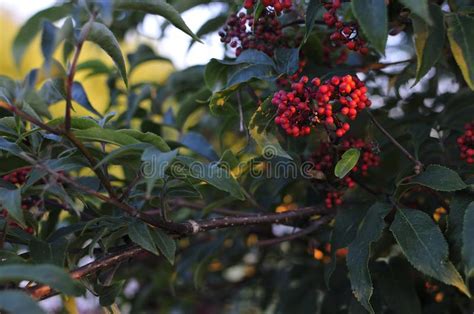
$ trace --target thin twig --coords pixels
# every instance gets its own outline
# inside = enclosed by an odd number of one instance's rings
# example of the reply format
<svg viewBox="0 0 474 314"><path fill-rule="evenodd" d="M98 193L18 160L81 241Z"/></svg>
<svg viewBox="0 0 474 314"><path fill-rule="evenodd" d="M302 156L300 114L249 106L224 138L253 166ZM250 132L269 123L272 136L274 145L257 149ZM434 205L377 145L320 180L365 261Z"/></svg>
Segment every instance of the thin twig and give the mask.
<svg viewBox="0 0 474 314"><path fill-rule="evenodd" d="M378 122L370 111L371 110L366 110L366 111L369 116L371 120L375 125L392 143L409 159L414 163L415 163L415 172L419 173L423 168L423 164L409 152L385 129L382 125Z"/></svg>

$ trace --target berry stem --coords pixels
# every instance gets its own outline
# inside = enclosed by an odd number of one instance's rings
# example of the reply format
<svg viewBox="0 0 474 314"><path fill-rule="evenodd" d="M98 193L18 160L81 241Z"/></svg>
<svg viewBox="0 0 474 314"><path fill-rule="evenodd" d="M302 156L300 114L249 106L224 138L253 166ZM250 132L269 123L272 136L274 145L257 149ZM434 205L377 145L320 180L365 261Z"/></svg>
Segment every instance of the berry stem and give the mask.
<svg viewBox="0 0 474 314"><path fill-rule="evenodd" d="M408 151L383 127L375 118L372 113L368 110L366 110L367 113L374 124L391 142L409 159L415 164L415 172L419 173L423 167L423 164Z"/></svg>

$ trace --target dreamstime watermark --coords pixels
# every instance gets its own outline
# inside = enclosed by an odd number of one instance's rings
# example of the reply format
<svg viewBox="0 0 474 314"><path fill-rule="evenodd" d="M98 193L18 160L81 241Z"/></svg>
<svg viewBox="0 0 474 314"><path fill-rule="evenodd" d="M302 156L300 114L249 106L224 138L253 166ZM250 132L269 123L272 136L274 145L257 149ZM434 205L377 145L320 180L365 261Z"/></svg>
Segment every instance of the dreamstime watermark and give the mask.
<svg viewBox="0 0 474 314"><path fill-rule="evenodd" d="M244 172L248 173L250 177L258 179L311 179L316 177L313 163L306 161L299 164L293 160L281 156L277 147L272 145L268 145L263 148L261 157L252 159L248 161L239 162L236 166L224 161L215 161L207 164L197 161L190 161L185 158L177 158L171 161L165 160L158 155L151 156L149 160L142 162L141 173L144 178L154 178L163 177L165 173L173 177L183 179L189 176L197 178L202 178L227 179Z"/></svg>

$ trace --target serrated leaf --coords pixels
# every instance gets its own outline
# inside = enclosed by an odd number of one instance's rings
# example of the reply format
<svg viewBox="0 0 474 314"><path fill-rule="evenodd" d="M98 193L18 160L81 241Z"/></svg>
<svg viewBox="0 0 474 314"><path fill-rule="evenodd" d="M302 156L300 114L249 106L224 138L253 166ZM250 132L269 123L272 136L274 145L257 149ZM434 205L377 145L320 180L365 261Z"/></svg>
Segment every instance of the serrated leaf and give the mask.
<svg viewBox="0 0 474 314"><path fill-rule="evenodd" d="M452 14L447 17L448 28L447 33L452 53L460 69L467 84L471 90L474 90L474 42L472 39L472 29L474 29L474 18L467 15L459 14Z"/></svg>
<svg viewBox="0 0 474 314"><path fill-rule="evenodd" d="M400 0L400 2L406 6L412 13L423 19L426 23L431 25L432 21L429 8L428 1L426 0Z"/></svg>
<svg viewBox="0 0 474 314"><path fill-rule="evenodd" d="M334 172L335 176L339 178L344 178L356 165L358 161L360 156L360 152L358 149L352 148L344 152L344 153L341 157L341 158L337 163L335 167Z"/></svg>
<svg viewBox="0 0 474 314"><path fill-rule="evenodd" d="M149 227L143 222L139 220L135 220L128 225L128 234L131 240L138 245L148 251L156 255L159 255L159 251L157 249Z"/></svg>
<svg viewBox="0 0 474 314"><path fill-rule="evenodd" d="M173 265L174 263L176 251L176 244L174 239L162 231L156 228L151 230L152 236L154 240L156 246L163 255L169 262L169 263Z"/></svg>
<svg viewBox="0 0 474 314"><path fill-rule="evenodd" d="M5 311L9 313L17 313L40 314L46 314L43 310L29 295L22 291L18 290L2 290L0 293L0 310Z"/></svg>
<svg viewBox="0 0 474 314"><path fill-rule="evenodd" d="M446 284L455 286L462 292L470 297L469 291L460 275L454 266L448 259L448 245L440 229L431 218L425 213L417 210L403 209L398 209L393 222L390 228L397 242L410 263L419 271L432 277Z"/></svg>
<svg viewBox="0 0 474 314"><path fill-rule="evenodd" d="M463 241L462 250L463 259L465 264L466 270L466 274L469 278L473 275L474 271L474 247L471 242L474 237L474 202L471 202L467 207L465 211L462 236Z"/></svg>
<svg viewBox="0 0 474 314"><path fill-rule="evenodd" d="M468 186L464 182L456 172L450 169L443 166L437 165L429 165L424 172L414 177L408 184L417 184L425 186L430 188L434 190L446 192L451 192L464 189Z"/></svg>
<svg viewBox="0 0 474 314"><path fill-rule="evenodd" d="M112 59L117 67L126 86L128 86L127 72L124 59L121 50L120 45L111 30L107 28L104 24L96 22L90 22L84 26L83 31L84 32L90 29L85 40L90 41L96 44L104 50Z"/></svg>
<svg viewBox="0 0 474 314"><path fill-rule="evenodd" d="M177 155L177 149L169 152L163 152L153 147L145 149L143 153L141 159L143 162L142 170L145 181L147 186L146 193L149 197L151 193L156 181L165 177L165 172L171 164Z"/></svg>
<svg viewBox="0 0 474 314"><path fill-rule="evenodd" d="M83 294L84 290L78 282L72 279L70 275L63 269L59 267L47 264L35 265L20 264L18 265L8 265L0 266L0 282L18 281L19 282L25 280L33 281L39 283L45 284L60 292L70 295L77 296Z"/></svg>
<svg viewBox="0 0 474 314"><path fill-rule="evenodd" d="M11 190L3 188L0 188L0 206L4 209L6 209L10 216L18 223L22 226L26 226L24 218L23 211L21 207L21 190L19 189Z"/></svg>
<svg viewBox="0 0 474 314"><path fill-rule="evenodd" d="M379 0L354 0L351 2L352 6L352 10L364 33L368 39L372 44L380 53L384 54L388 33L388 27L387 6L385 1Z"/></svg>
<svg viewBox="0 0 474 314"><path fill-rule="evenodd" d="M412 18L414 30L415 48L417 57L417 71L415 85L436 63L440 57L444 47L445 35L444 18L441 9L438 5L433 4L429 6L433 22L431 26L424 20L414 15Z"/></svg>
<svg viewBox="0 0 474 314"><path fill-rule="evenodd" d="M184 32L190 36L197 41L202 42L189 28L184 21L177 10L171 5L162 0L116 0L114 3L116 9L131 10L141 11L149 14L160 15L166 19L176 27Z"/></svg>
<svg viewBox="0 0 474 314"><path fill-rule="evenodd" d="M306 11L306 28L305 37L304 41L306 42L314 26L318 11L322 6L322 5L321 1L317 0L309 0L309 2Z"/></svg>
<svg viewBox="0 0 474 314"><path fill-rule="evenodd" d="M60 19L70 14L73 7L72 3L65 3L65 4L57 6L50 7L44 10L40 11L34 15L21 27L14 40L13 45L13 54L16 64L19 65L22 58L28 46L41 29L41 25L44 20L48 20L55 21Z"/></svg>
<svg viewBox="0 0 474 314"><path fill-rule="evenodd" d="M379 239L385 226L384 217L392 210L392 205L383 203L376 203L370 207L359 228L356 238L349 246L349 251L346 259L352 289L355 297L370 313L375 313L370 303L370 299L373 292L372 280L368 266L370 255L370 248L371 244Z"/></svg>

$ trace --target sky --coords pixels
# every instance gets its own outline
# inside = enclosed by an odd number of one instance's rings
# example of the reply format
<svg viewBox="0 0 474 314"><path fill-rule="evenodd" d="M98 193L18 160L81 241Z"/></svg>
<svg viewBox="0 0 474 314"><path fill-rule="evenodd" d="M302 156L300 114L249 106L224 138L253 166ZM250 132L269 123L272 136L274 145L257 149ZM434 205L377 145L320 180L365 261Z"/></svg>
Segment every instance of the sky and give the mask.
<svg viewBox="0 0 474 314"><path fill-rule="evenodd" d="M167 28L163 38L155 41L150 41L149 38L158 38L161 34L159 26L164 19L158 16L147 15L143 23L139 28L139 32L142 36L136 34L127 37L127 40L134 41L139 41L146 38L148 43L154 44L156 50L159 54L172 60L174 65L178 68L184 68L193 65L206 63L212 58L223 58L224 51L218 35L214 34L203 38L204 44L196 43L188 52L188 48L190 41L190 37L176 28L171 26ZM0 8L5 9L12 13L18 19L20 23L24 21L35 13L52 5L57 1L54 0L0 0ZM192 31L196 32L205 21L217 15L220 10L220 3L207 6L201 5L183 13L182 17Z"/></svg>

